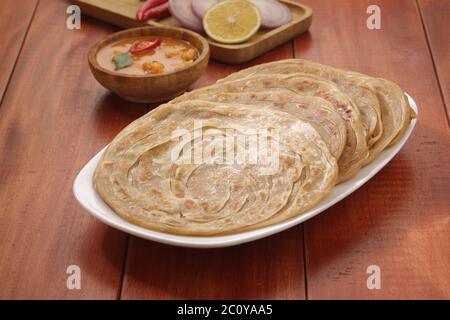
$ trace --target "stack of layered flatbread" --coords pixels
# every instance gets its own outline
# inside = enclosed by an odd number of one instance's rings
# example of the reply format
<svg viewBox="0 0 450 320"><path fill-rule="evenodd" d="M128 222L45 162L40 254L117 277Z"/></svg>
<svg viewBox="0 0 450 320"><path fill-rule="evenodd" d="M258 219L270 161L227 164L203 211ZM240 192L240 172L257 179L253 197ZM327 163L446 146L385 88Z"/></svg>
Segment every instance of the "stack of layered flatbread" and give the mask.
<svg viewBox="0 0 450 320"><path fill-rule="evenodd" d="M293 59L260 65L235 73L211 86L189 92L153 110L124 129L113 141L107 149L95 172L94 184L100 196L117 214L134 223L147 228L171 233L202 236L235 233L263 227L300 215L320 202L336 184L352 178L360 168L374 160L383 150L400 139L415 115L404 92L392 82L303 60ZM251 141L266 147L247 153L248 158L230 157L249 147ZM255 136L264 131L265 143Z"/></svg>

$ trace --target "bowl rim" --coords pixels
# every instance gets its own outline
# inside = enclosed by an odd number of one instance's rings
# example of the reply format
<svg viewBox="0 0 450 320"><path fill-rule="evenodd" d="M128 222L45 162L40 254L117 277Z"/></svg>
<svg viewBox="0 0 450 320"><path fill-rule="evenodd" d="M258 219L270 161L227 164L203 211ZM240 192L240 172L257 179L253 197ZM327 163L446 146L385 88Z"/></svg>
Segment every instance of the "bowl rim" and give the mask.
<svg viewBox="0 0 450 320"><path fill-rule="evenodd" d="M90 49L88 55L88 62L91 67L102 72L116 77L136 79L155 78L179 74L201 63L206 59L208 59L210 52L209 42L199 34L192 31L181 28L164 26L147 26L143 27L130 28L110 34L106 37L96 42ZM121 38L123 35L126 39L126 35L135 30L146 30L151 31L156 29L177 31L181 33L187 33L196 38L203 44L203 49L198 58L193 63L175 71L158 74L138 75L124 74L108 70L100 65L96 58L99 50L104 47L109 40L114 37Z"/></svg>

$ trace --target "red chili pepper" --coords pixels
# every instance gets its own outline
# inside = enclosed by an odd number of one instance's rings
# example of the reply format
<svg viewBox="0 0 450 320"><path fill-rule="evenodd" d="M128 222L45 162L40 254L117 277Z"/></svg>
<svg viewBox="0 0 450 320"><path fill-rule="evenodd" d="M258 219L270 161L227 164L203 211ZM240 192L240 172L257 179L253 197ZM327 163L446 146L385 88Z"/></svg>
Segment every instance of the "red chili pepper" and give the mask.
<svg viewBox="0 0 450 320"><path fill-rule="evenodd" d="M168 14L169 13L169 9L168 0L148 0L147 2L143 4L137 12L136 17L137 21L145 21L154 18L158 18Z"/></svg>
<svg viewBox="0 0 450 320"><path fill-rule="evenodd" d="M153 38L149 38L147 39L139 40L133 43L133 44L130 49L130 53L133 54L141 54L147 52L156 48L161 44L161 40L159 39Z"/></svg>

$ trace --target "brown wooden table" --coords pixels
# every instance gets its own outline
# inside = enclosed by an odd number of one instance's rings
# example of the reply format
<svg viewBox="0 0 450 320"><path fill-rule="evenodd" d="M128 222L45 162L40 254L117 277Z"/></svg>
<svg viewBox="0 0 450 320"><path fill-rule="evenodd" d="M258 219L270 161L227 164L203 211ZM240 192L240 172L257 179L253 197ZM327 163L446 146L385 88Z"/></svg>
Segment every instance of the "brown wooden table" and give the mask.
<svg viewBox="0 0 450 320"><path fill-rule="evenodd" d="M395 81L416 99L420 109L417 127L410 140L390 164L354 194L310 221L274 236L248 244L223 249L201 250L177 248L139 239L108 227L87 214L77 203L72 194L72 181L83 165L123 127L148 111L150 107L124 102L100 86L89 73L86 52L97 40L118 29L95 19L83 17L81 30L67 30L65 26L67 2L62 0L1 0L0 5L0 99L0 298L127 299L205 298L372 299L450 298L450 136L448 110L450 106L450 18L450 0L301 0L314 9L314 23L309 32L244 66L232 66L211 62L207 72L193 87L201 87L245 66L283 58L300 57L384 77ZM371 4L378 4L382 11L382 30L366 29L367 8ZM70 264L81 267L81 290L68 290L66 269ZM368 265L378 265L381 269L381 290L369 290L366 285Z"/></svg>

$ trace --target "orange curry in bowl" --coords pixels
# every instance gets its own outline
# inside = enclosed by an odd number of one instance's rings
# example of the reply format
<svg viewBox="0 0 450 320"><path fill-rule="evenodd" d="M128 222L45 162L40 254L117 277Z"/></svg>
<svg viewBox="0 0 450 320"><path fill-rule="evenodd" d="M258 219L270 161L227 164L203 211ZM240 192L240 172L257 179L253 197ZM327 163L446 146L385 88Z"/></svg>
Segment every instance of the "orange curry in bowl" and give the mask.
<svg viewBox="0 0 450 320"><path fill-rule="evenodd" d="M132 38L118 41L103 48L97 53L97 60L100 66L108 70L128 75L151 75L167 73L179 70L193 63L199 56L198 50L188 42L183 40L161 37L148 37Z"/></svg>

